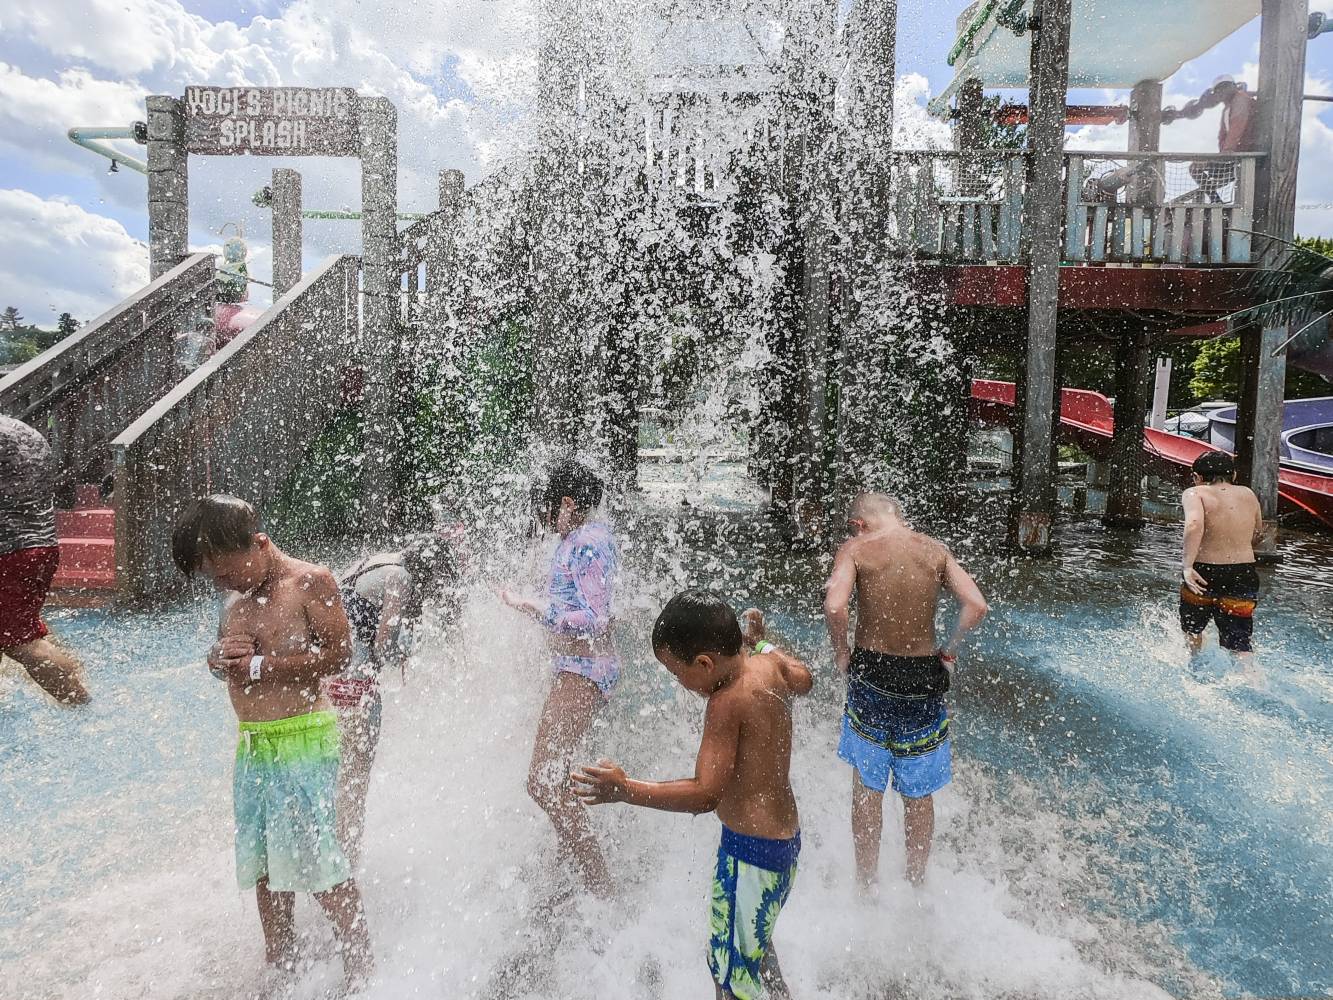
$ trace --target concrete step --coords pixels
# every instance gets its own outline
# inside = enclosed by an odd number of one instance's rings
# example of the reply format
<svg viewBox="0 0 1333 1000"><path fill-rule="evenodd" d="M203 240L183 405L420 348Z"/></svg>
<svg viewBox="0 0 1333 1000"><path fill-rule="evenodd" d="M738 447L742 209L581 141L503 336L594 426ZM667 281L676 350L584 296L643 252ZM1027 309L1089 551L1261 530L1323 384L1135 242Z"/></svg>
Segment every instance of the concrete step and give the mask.
<svg viewBox="0 0 1333 1000"><path fill-rule="evenodd" d="M67 570L62 567L56 574L52 582L52 591L93 590L114 590L116 586L116 574L114 569L75 569Z"/></svg>
<svg viewBox="0 0 1333 1000"><path fill-rule="evenodd" d="M114 538L115 520L115 510L103 507L56 510L56 526L57 534L61 540L77 538Z"/></svg>
<svg viewBox="0 0 1333 1000"><path fill-rule="evenodd" d="M60 539L60 561L58 574L86 573L90 571L115 573L115 541L111 538L88 538L77 537Z"/></svg>

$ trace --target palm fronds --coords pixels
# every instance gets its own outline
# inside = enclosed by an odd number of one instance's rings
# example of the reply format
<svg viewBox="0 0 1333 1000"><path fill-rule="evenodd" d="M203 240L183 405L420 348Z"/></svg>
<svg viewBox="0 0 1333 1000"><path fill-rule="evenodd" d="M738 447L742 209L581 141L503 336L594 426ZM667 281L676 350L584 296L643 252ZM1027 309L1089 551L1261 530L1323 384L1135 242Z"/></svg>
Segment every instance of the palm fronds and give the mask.
<svg viewBox="0 0 1333 1000"><path fill-rule="evenodd" d="M1271 327L1300 323L1303 328L1313 325L1310 316L1333 311L1333 257L1309 245L1263 236L1274 243L1283 245L1282 256L1276 266L1259 270L1252 280L1251 293L1258 303L1224 317L1234 326L1256 324Z"/></svg>

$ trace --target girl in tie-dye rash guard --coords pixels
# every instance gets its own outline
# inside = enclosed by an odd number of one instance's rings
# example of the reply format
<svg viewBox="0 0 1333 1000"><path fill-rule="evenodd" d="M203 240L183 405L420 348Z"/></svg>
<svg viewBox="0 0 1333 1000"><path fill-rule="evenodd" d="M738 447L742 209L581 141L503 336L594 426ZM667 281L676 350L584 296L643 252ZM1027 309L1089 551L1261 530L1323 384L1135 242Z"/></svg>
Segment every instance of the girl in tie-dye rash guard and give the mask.
<svg viewBox="0 0 1333 1000"><path fill-rule="evenodd" d="M545 595L535 601L504 589L499 595L506 604L530 616L546 630L552 657L553 677L539 722L527 783L530 796L547 813L564 848L575 863L589 890L605 898L613 889L605 860L588 822L585 808L568 786L573 753L613 689L620 675L620 660L611 632L613 597L619 562L618 547L609 526L591 517L603 498L603 483L594 473L576 462L561 462L552 471L541 500L543 520L562 537L552 559Z"/></svg>
<svg viewBox="0 0 1333 1000"><path fill-rule="evenodd" d="M553 636L553 670L557 673L564 671L583 676L594 682L604 697L608 698L620 674L620 660L609 636L614 581L619 565L619 552L610 529L604 523L594 522L577 527L562 539L553 557L547 591L549 605L540 619Z"/></svg>

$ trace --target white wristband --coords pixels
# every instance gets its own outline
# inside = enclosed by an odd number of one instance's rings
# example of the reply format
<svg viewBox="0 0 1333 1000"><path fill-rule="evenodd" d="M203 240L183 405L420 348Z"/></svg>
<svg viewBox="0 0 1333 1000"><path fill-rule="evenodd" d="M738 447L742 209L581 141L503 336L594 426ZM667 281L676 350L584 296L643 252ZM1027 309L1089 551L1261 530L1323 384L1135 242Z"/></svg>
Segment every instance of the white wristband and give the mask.
<svg viewBox="0 0 1333 1000"><path fill-rule="evenodd" d="M249 665L249 678L252 682L256 682L260 680L262 667L264 660L264 655L256 655L251 658Z"/></svg>

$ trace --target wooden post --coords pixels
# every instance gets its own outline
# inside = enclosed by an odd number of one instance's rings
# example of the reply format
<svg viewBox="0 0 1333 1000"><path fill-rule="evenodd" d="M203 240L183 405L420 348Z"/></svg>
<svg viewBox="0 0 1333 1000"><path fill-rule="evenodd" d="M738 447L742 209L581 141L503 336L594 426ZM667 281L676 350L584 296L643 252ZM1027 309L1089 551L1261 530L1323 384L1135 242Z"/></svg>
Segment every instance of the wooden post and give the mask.
<svg viewBox="0 0 1333 1000"><path fill-rule="evenodd" d="M540 0L538 7L538 155L534 170L536 190L540 192L539 208L531 222L533 237L532 255L534 414L536 436L547 449L568 452L578 449L584 438L583 399L571 370L581 363L580 329L576 316L572 274L579 245L580 176L575 122L581 71L586 61L580 39L582 22L578 5L558 0Z"/></svg>
<svg viewBox="0 0 1333 1000"><path fill-rule="evenodd" d="M1163 86L1159 81L1141 81L1131 90L1128 124L1128 149L1132 152L1155 152L1159 150L1162 119L1162 102ZM1156 205L1162 202L1163 184L1156 171L1144 169L1138 172L1131 182L1128 193L1128 203L1138 206ZM1143 253L1141 247L1135 247L1135 254Z"/></svg>
<svg viewBox="0 0 1333 1000"><path fill-rule="evenodd" d="M1109 457L1110 473L1104 525L1120 528L1140 528L1145 522L1142 516L1143 482L1143 419L1148 403L1149 368L1151 360L1149 339L1145 331L1125 329L1120 336L1116 355L1114 428Z"/></svg>
<svg viewBox="0 0 1333 1000"><path fill-rule="evenodd" d="M985 122L985 114L983 104L983 89L981 81L972 77L966 81L959 90L955 110L954 148L958 150L972 150L982 148Z"/></svg>
<svg viewBox="0 0 1333 1000"><path fill-rule="evenodd" d="M303 270L302 243L302 180L299 172L285 168L273 169L271 184L272 198L271 207L273 243L273 297L275 301L284 295L300 282Z"/></svg>
<svg viewBox="0 0 1333 1000"><path fill-rule="evenodd" d="M188 256L188 160L185 146L183 105L181 100L169 96L155 95L147 98L147 170L150 270L150 278L155 279L168 272Z"/></svg>
<svg viewBox="0 0 1333 1000"><path fill-rule="evenodd" d="M1063 156L1066 96L1068 77L1071 0L1041 0L1039 28L1034 32L1033 78L1030 82L1029 169L1024 213L1028 248L1027 340L1024 409L1016 421L1023 438L1010 540L1021 553L1037 556L1050 555L1053 513L1054 477L1050 458L1055 441L1053 408L1057 405L1056 362L1059 274L1063 225Z"/></svg>
<svg viewBox="0 0 1333 1000"><path fill-rule="evenodd" d="M463 170L453 169L447 169L440 172L439 177L439 209L444 212L450 211L457 207L461 200L465 187L465 176Z"/></svg>
<svg viewBox="0 0 1333 1000"><path fill-rule="evenodd" d="M832 179L841 196L843 221L840 245L828 249L836 258L838 297L838 328L833 338L839 345L836 367L838 409L834 421L836 440L836 472L833 487L837 507L842 510L859 490L871 485L874 468L883 462L877 425L884 416L865 403L878 378L865 356L866 331L862 326L858 292L868 293L880 283L888 244L881 195L890 190L893 166L893 105L896 64L897 0L861 0L851 9L846 34L855 83L851 95L851 116L862 125L859 142L843 152L831 167L838 172Z"/></svg>
<svg viewBox="0 0 1333 1000"><path fill-rule="evenodd" d="M365 389L363 407L362 526L372 538L391 532L398 518L396 475L402 439L399 372L401 349L398 307L401 282L398 267L400 258L396 219L397 197L397 127L395 107L384 97L361 97L362 243L363 334L361 356L365 371Z"/></svg>
<svg viewBox="0 0 1333 1000"><path fill-rule="evenodd" d="M892 149L894 111L893 104L896 68L896 40L897 0L858 0L849 14L848 34L851 44L856 84L853 96L856 117L866 132L871 148L886 152Z"/></svg>
<svg viewBox="0 0 1333 1000"><path fill-rule="evenodd" d="M1255 230L1281 240L1293 239L1304 85L1308 0L1262 0L1257 119L1258 145L1267 155L1257 163L1255 190ZM1259 551L1270 558L1275 557L1279 456L1286 364L1285 352L1274 356L1274 351L1290 335L1287 325L1249 332L1243 336L1243 368L1237 431L1238 480L1250 486L1258 495L1265 519L1266 537ZM1273 266L1284 251L1281 243L1259 239L1262 265Z"/></svg>

